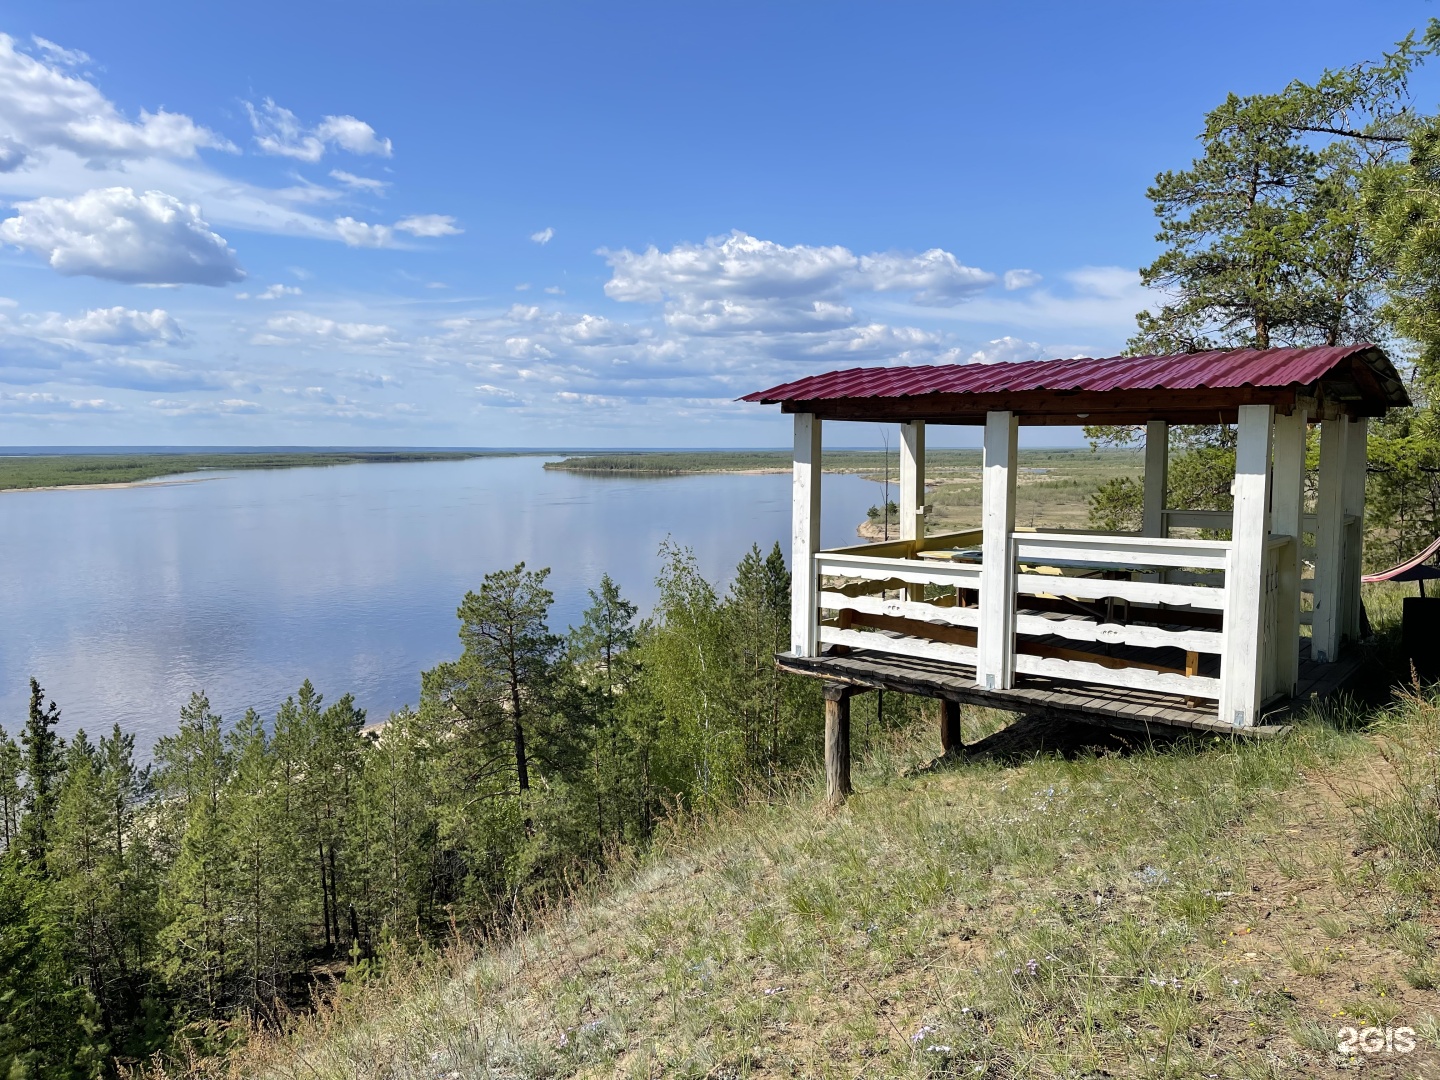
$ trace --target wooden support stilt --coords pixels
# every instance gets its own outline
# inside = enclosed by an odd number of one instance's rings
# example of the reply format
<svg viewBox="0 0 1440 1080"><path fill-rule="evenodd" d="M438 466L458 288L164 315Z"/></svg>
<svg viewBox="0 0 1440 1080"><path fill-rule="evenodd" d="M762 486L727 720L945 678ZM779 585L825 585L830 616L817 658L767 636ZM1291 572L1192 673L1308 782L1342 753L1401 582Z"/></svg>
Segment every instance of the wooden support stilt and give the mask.
<svg viewBox="0 0 1440 1080"><path fill-rule="evenodd" d="M939 702L941 710L940 717L940 734L943 753L947 756L958 754L963 750L963 745L959 703L942 697Z"/></svg>
<svg viewBox="0 0 1440 1080"><path fill-rule="evenodd" d="M841 683L827 681L824 685L825 713L825 761L827 785L827 802L832 806L840 806L852 792L850 741L850 699L854 692L854 687Z"/></svg>

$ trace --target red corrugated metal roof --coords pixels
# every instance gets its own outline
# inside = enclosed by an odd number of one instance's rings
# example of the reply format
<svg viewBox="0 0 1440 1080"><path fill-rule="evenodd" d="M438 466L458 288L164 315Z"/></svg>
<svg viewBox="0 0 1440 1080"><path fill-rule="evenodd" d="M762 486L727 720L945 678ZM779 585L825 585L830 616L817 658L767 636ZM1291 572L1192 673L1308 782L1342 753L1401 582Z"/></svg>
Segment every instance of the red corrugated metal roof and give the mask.
<svg viewBox="0 0 1440 1080"><path fill-rule="evenodd" d="M857 368L816 375L747 395L739 400L764 403L875 398L899 398L932 394L970 394L1048 390L1086 391L1179 390L1252 387L1273 388L1311 385L1352 356L1368 352L1367 361L1379 356L1381 381L1397 380L1394 370L1377 346L1364 344L1330 347L1250 349L1156 356L1065 359L1016 363Z"/></svg>

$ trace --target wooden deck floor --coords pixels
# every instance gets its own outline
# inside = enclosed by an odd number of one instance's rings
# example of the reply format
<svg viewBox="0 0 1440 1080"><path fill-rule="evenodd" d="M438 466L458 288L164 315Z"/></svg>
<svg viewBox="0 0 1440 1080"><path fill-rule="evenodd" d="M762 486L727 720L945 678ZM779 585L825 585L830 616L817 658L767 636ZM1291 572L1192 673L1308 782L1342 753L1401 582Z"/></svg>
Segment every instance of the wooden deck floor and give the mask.
<svg viewBox="0 0 1440 1080"><path fill-rule="evenodd" d="M1359 666L1358 658L1348 654L1334 664L1319 664L1310 660L1307 640L1302 642L1298 693L1294 699L1273 701L1265 710L1262 725L1240 730L1219 721L1212 702L1198 702L1194 708L1174 696L1108 686L1080 684L1027 675L1017 676L1015 689L1000 691L985 690L975 685L973 668L942 661L857 649L848 654L803 658L779 654L775 662L784 670L868 689L884 689L1022 713L1140 731L1159 725L1217 733L1266 736L1284 733L1290 713L1313 698L1326 696L1342 688Z"/></svg>

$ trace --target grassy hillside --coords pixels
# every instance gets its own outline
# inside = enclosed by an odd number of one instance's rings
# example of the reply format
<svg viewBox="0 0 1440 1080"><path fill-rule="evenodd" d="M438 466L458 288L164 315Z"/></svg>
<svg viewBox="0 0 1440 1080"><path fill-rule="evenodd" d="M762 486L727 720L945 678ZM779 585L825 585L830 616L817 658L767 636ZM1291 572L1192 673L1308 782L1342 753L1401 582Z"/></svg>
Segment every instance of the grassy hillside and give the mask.
<svg viewBox="0 0 1440 1080"><path fill-rule="evenodd" d="M260 1036L214 1075L330 1078L593 1077L1246 1077L1350 1075L1358 1063L1335 1052L1341 1027L1410 1026L1418 1034L1413 1052L1363 1054L1366 1076L1440 1075L1437 941L1440 937L1440 695L1367 711L1354 706L1316 711L1287 740L1131 745L1083 728L1002 727L1003 716L967 714L966 739L997 731L958 763L934 763L931 732L917 732L857 765L857 794L840 813L820 811L818 781L799 783L788 798L674 826L644 860L616 871L607 887L539 920L508 942L480 951L467 946L394 966L280 1037Z"/></svg>
<svg viewBox="0 0 1440 1080"><path fill-rule="evenodd" d="M20 490L33 488L129 483L201 471L293 468L362 463L384 463L453 460L482 456L476 452L422 451L338 451L282 452L73 454L0 456L0 490Z"/></svg>

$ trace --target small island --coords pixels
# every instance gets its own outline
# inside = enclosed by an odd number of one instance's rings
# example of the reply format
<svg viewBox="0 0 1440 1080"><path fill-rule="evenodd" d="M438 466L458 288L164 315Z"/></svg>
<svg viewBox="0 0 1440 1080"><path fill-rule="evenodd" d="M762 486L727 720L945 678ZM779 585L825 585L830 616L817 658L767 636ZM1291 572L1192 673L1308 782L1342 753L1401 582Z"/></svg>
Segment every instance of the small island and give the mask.
<svg viewBox="0 0 1440 1080"><path fill-rule="evenodd" d="M1020 450L1017 484L1017 522L1025 526L1085 527L1093 494L1105 483L1120 477L1139 478L1144 468L1141 451L1079 448L1035 448ZM790 450L707 450L699 451L633 451L571 454L545 464L544 468L597 476L628 477L664 477L721 473L789 473L792 467ZM927 452L927 524L934 532L972 527L980 523L981 453L978 449L931 449ZM858 475L883 485L887 475L892 483L899 481L898 449L884 450L835 449L824 452L822 465L826 472ZM882 540L897 527L898 507L890 508L888 530L881 509L886 497L878 490L876 504L866 521L858 524L857 535L869 540Z"/></svg>

